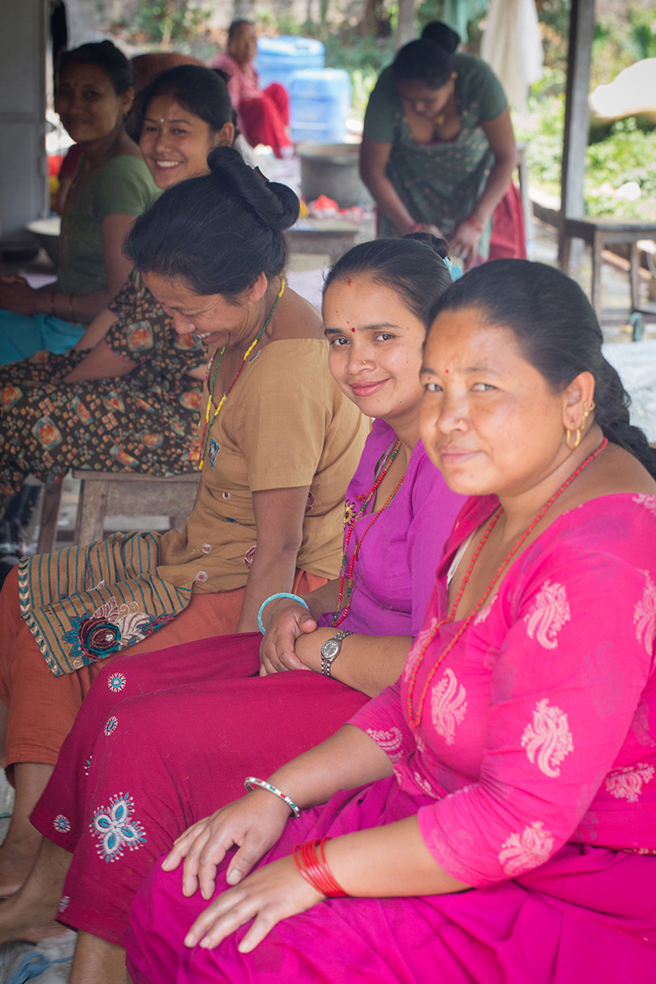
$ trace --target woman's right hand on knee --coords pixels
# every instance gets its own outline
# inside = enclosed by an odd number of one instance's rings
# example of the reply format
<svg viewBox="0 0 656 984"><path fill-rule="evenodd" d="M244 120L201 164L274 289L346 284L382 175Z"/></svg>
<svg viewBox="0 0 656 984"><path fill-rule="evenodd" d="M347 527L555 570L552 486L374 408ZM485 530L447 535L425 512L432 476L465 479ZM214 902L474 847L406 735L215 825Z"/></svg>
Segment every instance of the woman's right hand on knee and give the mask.
<svg viewBox="0 0 656 984"><path fill-rule="evenodd" d="M192 896L199 888L204 899L211 899L215 889L216 869L232 846L239 847L229 865L226 877L230 885L237 885L280 837L290 816L289 807L279 798L264 790L255 790L191 827L175 841L173 848L162 864L164 870L173 871L184 858L183 883L183 895Z"/></svg>
<svg viewBox="0 0 656 984"><path fill-rule="evenodd" d="M288 670L305 670L309 669L297 656L294 650L295 642L301 635L313 632L317 629L317 623L305 607L291 599L282 599L270 605L271 612L264 611L264 620L266 631L260 646L261 676Z"/></svg>

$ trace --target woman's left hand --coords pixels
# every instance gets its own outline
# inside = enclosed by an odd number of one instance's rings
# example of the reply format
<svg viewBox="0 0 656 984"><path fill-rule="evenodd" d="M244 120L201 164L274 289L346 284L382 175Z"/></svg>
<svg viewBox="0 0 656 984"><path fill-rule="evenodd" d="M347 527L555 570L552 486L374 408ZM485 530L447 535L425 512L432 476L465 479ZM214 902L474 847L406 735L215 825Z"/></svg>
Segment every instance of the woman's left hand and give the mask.
<svg viewBox="0 0 656 984"><path fill-rule="evenodd" d="M449 244L450 252L463 258L465 265L467 270L474 262L478 253L478 248L482 234L471 221L465 220L458 225L454 231Z"/></svg>
<svg viewBox="0 0 656 984"><path fill-rule="evenodd" d="M7 276L0 283L0 308L24 315L33 315L38 313L36 298L37 291L31 288L24 278Z"/></svg>
<svg viewBox="0 0 656 984"><path fill-rule="evenodd" d="M184 941L187 947L199 946L210 949L217 946L228 936L250 920L255 920L238 946L240 952L247 953L253 950L268 934L278 922L293 915L308 910L324 898L300 874L290 855L258 869L238 885L225 891L199 916L190 929Z"/></svg>

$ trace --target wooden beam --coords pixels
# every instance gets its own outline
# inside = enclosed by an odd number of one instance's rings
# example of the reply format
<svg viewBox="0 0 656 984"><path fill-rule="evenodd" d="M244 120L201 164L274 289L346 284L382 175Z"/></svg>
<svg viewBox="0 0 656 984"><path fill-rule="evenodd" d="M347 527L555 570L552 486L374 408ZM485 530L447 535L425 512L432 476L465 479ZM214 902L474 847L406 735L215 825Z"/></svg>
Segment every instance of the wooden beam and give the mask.
<svg viewBox="0 0 656 984"><path fill-rule="evenodd" d="M396 49L398 49L416 37L415 28L415 0L398 0L398 17L396 35Z"/></svg>
<svg viewBox="0 0 656 984"><path fill-rule="evenodd" d="M571 0L564 141L561 180L561 217L578 218L584 214L583 184L585 171L589 126L589 111L588 102L590 83L590 75L595 24L595 0Z"/></svg>

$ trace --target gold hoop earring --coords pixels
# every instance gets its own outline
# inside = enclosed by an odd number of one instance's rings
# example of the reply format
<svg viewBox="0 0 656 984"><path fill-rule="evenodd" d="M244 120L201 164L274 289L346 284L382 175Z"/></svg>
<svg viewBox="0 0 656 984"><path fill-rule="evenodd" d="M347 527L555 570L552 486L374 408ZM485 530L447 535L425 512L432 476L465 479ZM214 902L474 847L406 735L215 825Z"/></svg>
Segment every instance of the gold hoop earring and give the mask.
<svg viewBox="0 0 656 984"><path fill-rule="evenodd" d="M568 449L573 450L577 448L580 443L582 436L582 428L580 427L578 428L566 429L566 442ZM570 435L575 434L574 442L572 445L570 442Z"/></svg>

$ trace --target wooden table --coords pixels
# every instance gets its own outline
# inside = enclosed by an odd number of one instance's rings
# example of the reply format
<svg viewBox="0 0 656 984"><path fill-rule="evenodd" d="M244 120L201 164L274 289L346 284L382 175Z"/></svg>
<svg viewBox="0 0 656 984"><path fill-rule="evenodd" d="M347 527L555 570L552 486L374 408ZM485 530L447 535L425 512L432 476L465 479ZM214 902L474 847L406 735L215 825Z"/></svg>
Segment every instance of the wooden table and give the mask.
<svg viewBox="0 0 656 984"><path fill-rule="evenodd" d="M615 219L610 217L563 218L560 235L560 245L561 267L564 273L570 274L570 250L572 238L582 239L592 249L592 267L591 300L598 317L601 321L601 281L602 251L605 246L611 244L630 244L630 271L631 315L645 313L645 309L640 308L638 285L639 251L637 244L640 239L656 240L656 222L627 219ZM638 322L634 319L634 340L637 340L641 332L641 326L637 329Z"/></svg>

